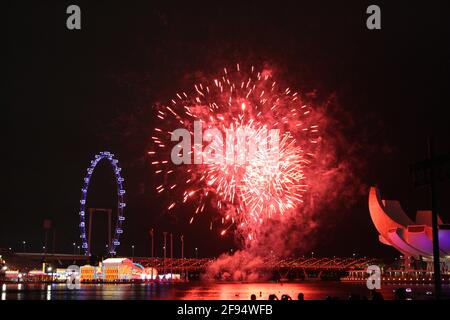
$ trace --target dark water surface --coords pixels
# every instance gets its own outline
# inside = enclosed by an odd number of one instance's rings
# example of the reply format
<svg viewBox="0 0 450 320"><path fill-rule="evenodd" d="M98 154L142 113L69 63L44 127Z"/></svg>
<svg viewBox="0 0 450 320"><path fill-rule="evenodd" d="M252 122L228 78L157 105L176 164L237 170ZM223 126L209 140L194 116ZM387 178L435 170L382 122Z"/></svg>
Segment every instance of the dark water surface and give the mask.
<svg viewBox="0 0 450 320"><path fill-rule="evenodd" d="M181 300L185 299L200 300L242 300L249 299L251 294L256 294L258 300L267 300L269 294L276 294L279 298L283 294L288 294L295 300L299 292L303 292L306 300L323 300L327 295L336 296L342 299L347 299L350 293L369 296L369 291L364 284L357 284L322 281L309 281L300 283L221 283L197 282L169 284L82 284L79 290L69 290L65 284L1 284L1 300L111 300L168 300L172 299ZM432 285L403 285L411 290L410 296L419 299L429 299ZM385 299L394 299L393 290L399 286L384 285L381 290ZM450 290L450 286L444 286L444 292L448 294Z"/></svg>

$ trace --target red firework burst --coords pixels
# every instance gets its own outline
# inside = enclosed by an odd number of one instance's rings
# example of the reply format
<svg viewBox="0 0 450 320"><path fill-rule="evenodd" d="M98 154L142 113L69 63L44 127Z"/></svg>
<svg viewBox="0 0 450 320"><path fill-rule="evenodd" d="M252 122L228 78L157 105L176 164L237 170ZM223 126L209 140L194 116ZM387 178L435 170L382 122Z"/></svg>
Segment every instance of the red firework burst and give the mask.
<svg viewBox="0 0 450 320"><path fill-rule="evenodd" d="M208 203L216 207L222 215L222 236L233 225L237 225L239 229L246 231L251 240L252 234L265 219L294 213L302 202L302 198L307 186L304 169L313 158L313 147L318 141L318 125L312 123L310 113L314 110L304 100L300 94L288 88L281 89L268 70L257 72L253 66L249 72L243 72L238 63L232 73L225 69L222 75L205 82L196 84L190 93L185 92L177 93L169 105L161 105L156 108L156 116L160 119L161 125L154 128L152 137L153 147L148 153L154 157L155 173L163 177L163 183L156 188L157 193L170 192L173 201L168 205L168 210L172 210L178 203L194 202L196 207L190 220L191 224L196 215L201 214ZM194 139L194 145L188 150L188 156L196 158L216 157L216 161L194 164L174 165L170 158L173 143L171 139L173 131L179 127L186 128ZM200 123L207 134L203 140L211 142L208 147L194 138L195 127L194 122ZM207 136L211 130L217 130L225 136L225 146ZM236 132L245 131L247 135L241 142ZM247 153L250 149L255 151L250 158ZM257 141L258 147L254 147L251 143ZM267 134L271 129L274 135ZM278 151L274 158L274 150Z"/></svg>

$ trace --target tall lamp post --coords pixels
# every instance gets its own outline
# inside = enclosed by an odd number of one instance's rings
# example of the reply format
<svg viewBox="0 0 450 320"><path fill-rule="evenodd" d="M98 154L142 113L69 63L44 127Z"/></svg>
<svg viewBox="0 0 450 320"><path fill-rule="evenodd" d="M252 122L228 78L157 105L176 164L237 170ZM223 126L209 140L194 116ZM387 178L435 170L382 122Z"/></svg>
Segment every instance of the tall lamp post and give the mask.
<svg viewBox="0 0 450 320"><path fill-rule="evenodd" d="M149 231L149 233L151 240L151 258L154 258L154 230L152 227Z"/></svg>
<svg viewBox="0 0 450 320"><path fill-rule="evenodd" d="M151 240L151 257L153 261L154 255L154 230L152 227L149 231L149 233ZM153 266L152 265L151 272L151 279L154 280L153 270ZM151 262L154 263L154 261Z"/></svg>
<svg viewBox="0 0 450 320"><path fill-rule="evenodd" d="M184 266L184 260L183 262L184 258L184 235L182 235L180 236L181 244L181 252L182 266ZM181 273L183 274L184 272L185 277L187 276L185 272L184 271L184 267L182 267Z"/></svg>
<svg viewBox="0 0 450 320"><path fill-rule="evenodd" d="M48 253L47 252L48 242L48 233L51 228L52 224L52 220L48 219L45 219L43 223L44 233L44 254Z"/></svg>
<svg viewBox="0 0 450 320"><path fill-rule="evenodd" d="M173 279L173 235L174 234L170 233L170 251L171 265L170 263L171 269L171 274L170 278Z"/></svg>
<svg viewBox="0 0 450 320"><path fill-rule="evenodd" d="M182 235L180 236L181 244L181 258L184 259L184 235Z"/></svg>
<svg viewBox="0 0 450 320"><path fill-rule="evenodd" d="M134 247L135 249L134 243L131 247L132 251L132 259L134 259Z"/></svg>
<svg viewBox="0 0 450 320"><path fill-rule="evenodd" d="M410 168L413 178L414 186L417 187L428 186L430 189L431 206L433 257L434 280L435 288L435 298L440 299L442 290L440 257L439 234L438 204L438 182L449 180L450 176L445 174L447 166L450 165L450 153L441 155L435 155L433 138L431 135L428 140L428 159L412 164Z"/></svg>
<svg viewBox="0 0 450 320"><path fill-rule="evenodd" d="M166 274L166 256L167 240L167 232L163 232L164 237L164 241L163 254L164 254L163 259L163 263L164 277Z"/></svg>
<svg viewBox="0 0 450 320"><path fill-rule="evenodd" d="M440 257L439 238L438 231L439 227L437 209L437 188L436 169L434 165L430 165L430 193L431 203L432 221L433 257L433 261L435 292L435 297L438 301L441 297L442 291L441 275L440 264ZM434 159L434 149L433 140L430 136L428 143L429 153L429 159L432 163Z"/></svg>

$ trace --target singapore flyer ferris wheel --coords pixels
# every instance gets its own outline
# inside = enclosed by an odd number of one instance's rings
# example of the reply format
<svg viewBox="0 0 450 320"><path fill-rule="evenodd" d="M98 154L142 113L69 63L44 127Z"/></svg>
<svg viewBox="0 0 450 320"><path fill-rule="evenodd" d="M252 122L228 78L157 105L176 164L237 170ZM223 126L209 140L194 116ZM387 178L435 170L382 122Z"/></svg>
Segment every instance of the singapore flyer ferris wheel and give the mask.
<svg viewBox="0 0 450 320"><path fill-rule="evenodd" d="M124 199L125 192L123 185L124 180L120 173L121 169L118 165L118 160L114 158L114 154L107 151L98 153L91 162L89 167L87 169L87 173L83 181L82 193L80 203L80 209L79 213L80 219L80 236L82 243L82 247L86 256L91 255L90 249L91 250L86 231L86 206L87 194L91 177L98 163L104 159L108 160L112 167L116 179L118 200L117 207L117 219L111 242L108 247L109 252L113 257L116 253L116 249L120 244L119 238L123 232L122 225L125 219L124 214L124 209L126 205Z"/></svg>

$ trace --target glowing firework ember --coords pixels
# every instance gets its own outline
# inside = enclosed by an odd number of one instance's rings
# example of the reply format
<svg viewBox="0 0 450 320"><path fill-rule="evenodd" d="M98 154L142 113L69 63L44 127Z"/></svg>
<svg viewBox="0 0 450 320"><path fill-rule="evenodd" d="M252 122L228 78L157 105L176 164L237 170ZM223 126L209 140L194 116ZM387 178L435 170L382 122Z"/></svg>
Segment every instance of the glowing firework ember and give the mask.
<svg viewBox="0 0 450 320"><path fill-rule="evenodd" d="M314 145L318 142L318 126L311 122L310 112L314 110L303 100L300 94L288 88L281 89L268 70L257 72L253 66L249 72L244 72L238 64L231 73L224 69L223 75L206 82L195 84L192 93L182 92L176 94L169 105L157 106L155 115L160 119L161 125L154 128L152 136L153 148L148 153L154 157L151 164L155 166L155 173L161 176L162 183L156 188L157 193L170 192L172 200L176 194L178 199L168 204L168 210L172 210L177 204L193 201L196 205L190 222L210 204L217 208L222 215L222 236L233 225L246 232L251 240L252 234L265 219L277 216L291 214L297 211L307 187L304 169L313 158ZM188 130L189 149L173 149L173 131L181 127ZM171 150L185 159L188 164L174 165L170 159ZM203 139L195 135L198 130L204 130ZM211 132L218 132L220 136L211 137ZM245 138L240 138L239 132L246 132ZM203 161L211 158L215 161ZM190 145L192 139L194 144Z"/></svg>

